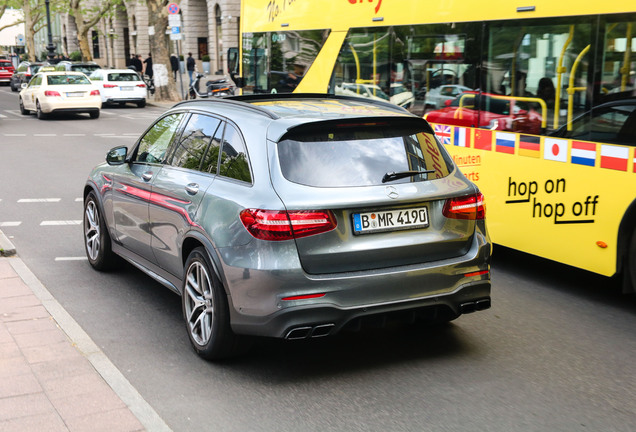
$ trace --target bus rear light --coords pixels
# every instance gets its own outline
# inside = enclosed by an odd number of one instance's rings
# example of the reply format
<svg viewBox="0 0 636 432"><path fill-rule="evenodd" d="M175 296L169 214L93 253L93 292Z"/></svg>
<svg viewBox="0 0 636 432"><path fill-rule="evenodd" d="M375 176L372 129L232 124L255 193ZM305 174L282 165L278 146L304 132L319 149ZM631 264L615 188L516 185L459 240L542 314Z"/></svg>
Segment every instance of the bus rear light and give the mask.
<svg viewBox="0 0 636 432"><path fill-rule="evenodd" d="M282 241L314 235L330 231L336 228L337 224L336 220L332 212L328 210L311 210L287 211L252 209L245 209L240 214L241 221L250 234L258 239L272 241Z"/></svg>
<svg viewBox="0 0 636 432"><path fill-rule="evenodd" d="M477 194L447 199L443 208L442 212L445 217L453 219L480 220L485 218L485 210L484 197L482 193L478 192Z"/></svg>

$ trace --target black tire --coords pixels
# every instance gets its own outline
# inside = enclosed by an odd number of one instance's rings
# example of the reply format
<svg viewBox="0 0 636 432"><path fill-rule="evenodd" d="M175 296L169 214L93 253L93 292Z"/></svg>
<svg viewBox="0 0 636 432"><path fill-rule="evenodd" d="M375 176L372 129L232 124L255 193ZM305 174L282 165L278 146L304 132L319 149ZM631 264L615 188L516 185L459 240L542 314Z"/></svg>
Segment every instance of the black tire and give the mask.
<svg viewBox="0 0 636 432"><path fill-rule="evenodd" d="M146 100L141 101L137 102L137 107L140 108L144 108L146 105Z"/></svg>
<svg viewBox="0 0 636 432"><path fill-rule="evenodd" d="M14 85L10 83L10 87L12 92L16 92L18 91L16 87L14 87Z"/></svg>
<svg viewBox="0 0 636 432"><path fill-rule="evenodd" d="M100 271L110 270L116 262L116 255L112 252L111 239L97 199L94 192L90 192L87 196L84 203L84 215L83 222L84 244L86 253L88 260L92 267Z"/></svg>
<svg viewBox="0 0 636 432"><path fill-rule="evenodd" d="M43 120L41 119L46 119L47 115L46 114L42 112L39 101L36 101L36 114L38 119Z"/></svg>
<svg viewBox="0 0 636 432"><path fill-rule="evenodd" d="M30 111L25 109L24 107L22 98L20 96L19 100L19 104L20 112L22 115L29 115L30 113Z"/></svg>
<svg viewBox="0 0 636 432"><path fill-rule="evenodd" d="M244 346L244 340L232 331L229 319L229 308L226 295L221 283L212 269L207 253L203 247L198 247L191 252L185 264L182 291L182 308L187 332L191 343L196 353L203 358L210 360L216 360L230 357L239 353Z"/></svg>
<svg viewBox="0 0 636 432"><path fill-rule="evenodd" d="M92 119L96 119L100 117L100 112L98 109L97 111L93 111L89 112L90 118Z"/></svg>

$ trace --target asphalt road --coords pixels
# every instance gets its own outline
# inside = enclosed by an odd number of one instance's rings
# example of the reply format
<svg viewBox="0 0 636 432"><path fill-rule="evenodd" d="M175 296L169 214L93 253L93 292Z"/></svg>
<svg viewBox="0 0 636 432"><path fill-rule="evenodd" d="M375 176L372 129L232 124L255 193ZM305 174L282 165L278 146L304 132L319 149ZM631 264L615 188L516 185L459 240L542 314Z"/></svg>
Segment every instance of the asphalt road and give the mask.
<svg viewBox="0 0 636 432"><path fill-rule="evenodd" d="M240 359L216 364L200 360L191 349L184 329L179 298L129 265L109 274L94 272L83 257L81 189L92 166L104 160L107 150L118 145L130 145L164 108L106 108L96 121L83 114L43 121L19 115L16 93L0 86L0 229L13 241L21 258L174 431L187 431L634 431L636 427L636 300L617 293L610 280L503 248L495 248L492 276L492 309L465 316L441 328L395 328L340 335L332 338L299 343L265 339L257 341L252 351Z"/></svg>

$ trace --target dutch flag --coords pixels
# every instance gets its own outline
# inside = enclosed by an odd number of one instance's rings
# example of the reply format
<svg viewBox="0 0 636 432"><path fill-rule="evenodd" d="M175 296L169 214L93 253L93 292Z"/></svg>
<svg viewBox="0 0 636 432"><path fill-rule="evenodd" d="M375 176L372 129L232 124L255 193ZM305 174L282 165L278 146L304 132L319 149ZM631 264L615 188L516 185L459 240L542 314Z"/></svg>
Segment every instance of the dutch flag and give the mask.
<svg viewBox="0 0 636 432"><path fill-rule="evenodd" d="M595 166L596 156L596 144L586 142L572 141L571 152L571 163L576 164L590 166Z"/></svg>

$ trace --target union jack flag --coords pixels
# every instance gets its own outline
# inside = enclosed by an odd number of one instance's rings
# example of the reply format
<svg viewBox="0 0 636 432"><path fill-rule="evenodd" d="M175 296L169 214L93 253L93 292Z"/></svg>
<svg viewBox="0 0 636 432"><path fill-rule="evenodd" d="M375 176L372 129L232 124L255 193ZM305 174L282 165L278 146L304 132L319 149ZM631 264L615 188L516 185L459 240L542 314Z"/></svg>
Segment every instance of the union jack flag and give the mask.
<svg viewBox="0 0 636 432"><path fill-rule="evenodd" d="M442 144L445 144L450 145L451 143L451 138L452 130L451 126L443 125L435 125L434 127L434 131L435 135L439 138Z"/></svg>

